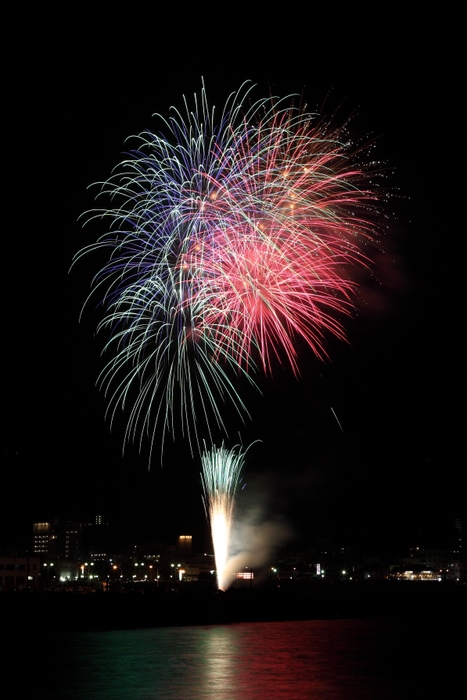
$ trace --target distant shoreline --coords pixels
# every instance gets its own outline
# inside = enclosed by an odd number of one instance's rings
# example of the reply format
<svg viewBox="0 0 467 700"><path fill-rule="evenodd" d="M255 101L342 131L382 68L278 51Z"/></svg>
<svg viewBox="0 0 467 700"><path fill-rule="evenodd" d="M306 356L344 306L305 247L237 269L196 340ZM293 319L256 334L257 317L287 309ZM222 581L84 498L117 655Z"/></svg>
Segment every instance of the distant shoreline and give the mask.
<svg viewBox="0 0 467 700"><path fill-rule="evenodd" d="M433 582L379 582L340 582L323 585L313 582L285 584L248 589L229 589L226 593L198 588L191 583L174 590L154 589L143 594L139 591L119 593L90 592L84 595L61 592L35 593L0 593L0 607L7 632L30 634L127 629L170 626L211 625L264 621L398 617L431 618L435 616L460 618L467 621L467 586Z"/></svg>

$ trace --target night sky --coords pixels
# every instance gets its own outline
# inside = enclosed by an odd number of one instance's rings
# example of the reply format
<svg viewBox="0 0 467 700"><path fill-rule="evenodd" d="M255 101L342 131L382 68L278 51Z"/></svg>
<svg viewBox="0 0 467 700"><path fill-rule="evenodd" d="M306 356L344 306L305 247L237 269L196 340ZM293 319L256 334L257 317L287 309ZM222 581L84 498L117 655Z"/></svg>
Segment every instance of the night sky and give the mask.
<svg viewBox="0 0 467 700"><path fill-rule="evenodd" d="M390 217L384 255L377 256L374 280L362 282L362 295L369 303L347 326L349 345L329 339L330 362L321 363L305 350L301 351L302 380L279 368L272 381L259 380L262 394L246 393L253 421L243 426L232 420L232 445L239 430L244 441L262 440L249 451L241 507L260 502L265 518L282 518L292 526L296 543L329 535L346 542L361 541L374 548L423 538L432 544L465 506L461 438L463 434L460 347L462 232L459 189L461 128L460 53L454 30L444 18L413 13L378 15L336 8L306 15L296 6L277 13L216 6L189 10L140 11L131 3L126 10L36 9L7 16L4 100L4 228L3 381L1 546L26 543L33 520L78 519L99 512L124 530L171 542L179 534L194 533L200 548L209 540L201 499L200 468L183 442L168 446L162 469L157 458L149 473L147 443L140 456L132 446L121 456L124 415L117 419L113 434L104 420L105 400L95 387L103 339L93 337L98 316L90 307L79 324L79 313L101 259L92 256L68 273L73 255L104 230L98 226L82 228L77 217L94 204L90 183L105 179L120 160L125 138L155 124L152 113L168 114L170 105L182 106L182 97L199 91L203 75L210 103L220 104L247 79L258 85L253 95L300 93L311 110L353 117L351 128L358 138L376 139L376 153L392 193L384 212Z"/></svg>

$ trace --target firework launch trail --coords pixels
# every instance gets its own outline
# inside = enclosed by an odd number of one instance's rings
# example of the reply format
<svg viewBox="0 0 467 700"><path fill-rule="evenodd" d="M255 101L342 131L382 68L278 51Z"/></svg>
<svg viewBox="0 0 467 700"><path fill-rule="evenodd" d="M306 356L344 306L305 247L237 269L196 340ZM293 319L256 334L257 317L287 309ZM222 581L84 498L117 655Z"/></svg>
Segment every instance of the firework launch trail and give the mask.
<svg viewBox="0 0 467 700"><path fill-rule="evenodd" d="M229 557L229 544L233 517L235 496L244 462L245 454L238 446L228 450L223 446L219 448L213 448L209 451L205 450L201 457L202 467L202 478L204 493L204 501L207 517L210 524L215 558L218 586L219 590L224 590L229 586L232 573L227 571L226 567Z"/></svg>

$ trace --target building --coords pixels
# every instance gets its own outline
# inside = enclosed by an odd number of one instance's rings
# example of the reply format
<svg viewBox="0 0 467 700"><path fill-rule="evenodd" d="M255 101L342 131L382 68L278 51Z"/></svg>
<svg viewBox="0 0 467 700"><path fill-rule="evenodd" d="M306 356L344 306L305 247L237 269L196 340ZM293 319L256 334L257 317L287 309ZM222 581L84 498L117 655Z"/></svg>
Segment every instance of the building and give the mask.
<svg viewBox="0 0 467 700"><path fill-rule="evenodd" d="M192 535L182 535L178 537L177 546L177 556L178 560L182 562L186 562L192 559Z"/></svg>
<svg viewBox="0 0 467 700"><path fill-rule="evenodd" d="M77 559L82 556L81 547L81 526L78 522L53 520L52 522L41 522L33 523L33 552L42 556L49 555L66 559Z"/></svg>
<svg viewBox="0 0 467 700"><path fill-rule="evenodd" d="M65 521L59 522L54 526L54 533L56 538L54 551L61 557L68 559L78 559L82 556L81 545L81 526L79 523L70 521Z"/></svg>
<svg viewBox="0 0 467 700"><path fill-rule="evenodd" d="M34 588L38 586L40 573L40 556L30 556L26 554L9 553L0 557L0 591L8 591L23 590L27 588Z"/></svg>
<svg viewBox="0 0 467 700"><path fill-rule="evenodd" d="M47 554L50 550L53 537L53 530L52 523L48 522L40 522L36 523L33 523L33 552L37 554Z"/></svg>

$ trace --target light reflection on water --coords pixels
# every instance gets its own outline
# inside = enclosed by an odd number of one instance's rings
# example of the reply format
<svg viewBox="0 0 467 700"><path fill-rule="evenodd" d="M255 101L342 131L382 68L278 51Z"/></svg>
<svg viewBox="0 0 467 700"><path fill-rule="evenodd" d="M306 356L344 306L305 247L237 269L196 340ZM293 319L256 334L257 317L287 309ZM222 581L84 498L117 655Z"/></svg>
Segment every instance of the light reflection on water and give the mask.
<svg viewBox="0 0 467 700"><path fill-rule="evenodd" d="M40 697L71 700L75 698L125 700L165 699L268 700L278 699L297 700L313 699L362 700L420 697L425 690L442 689L437 684L450 671L445 667L447 656L429 642L429 626L423 631L409 622L385 620L338 620L270 623L250 623L224 626L164 628L54 635L48 638L48 645L36 651L36 670L42 654L49 659L47 688Z"/></svg>

